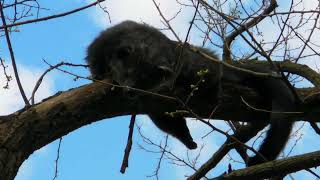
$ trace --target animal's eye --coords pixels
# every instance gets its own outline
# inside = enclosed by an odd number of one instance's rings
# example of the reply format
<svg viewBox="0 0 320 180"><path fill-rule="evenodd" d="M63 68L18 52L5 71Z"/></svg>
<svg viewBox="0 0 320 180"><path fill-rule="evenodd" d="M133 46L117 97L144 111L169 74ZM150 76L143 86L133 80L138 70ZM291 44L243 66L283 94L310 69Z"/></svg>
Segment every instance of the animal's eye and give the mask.
<svg viewBox="0 0 320 180"><path fill-rule="evenodd" d="M122 47L118 49L117 53L117 57L120 58L124 58L128 56L129 56L132 51L133 50L129 47Z"/></svg>

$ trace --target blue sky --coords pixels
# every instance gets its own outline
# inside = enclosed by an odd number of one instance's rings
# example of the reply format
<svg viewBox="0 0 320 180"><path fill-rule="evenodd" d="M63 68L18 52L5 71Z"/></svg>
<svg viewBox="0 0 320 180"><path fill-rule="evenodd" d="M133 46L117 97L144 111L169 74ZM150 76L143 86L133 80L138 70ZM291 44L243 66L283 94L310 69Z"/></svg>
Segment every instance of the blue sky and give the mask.
<svg viewBox="0 0 320 180"><path fill-rule="evenodd" d="M127 19L146 22L157 27L163 27L158 14L151 0L127 1L110 0L105 4L108 8L112 22L111 24L99 8L93 8L65 17L38 23L19 26L20 33L13 33L11 37L22 81L29 97L33 86L39 76L48 67L42 59L54 64L64 61L80 64L85 63L84 59L88 45L99 32L108 27ZM134 136L134 142L129 163L129 167L124 175L119 172L127 139L129 121L130 117L119 117L98 122L81 128L69 134L63 138L60 153L60 158L58 166L58 180L113 179L117 180L136 179L148 179L147 175L152 175L158 162L159 154L149 153L139 147L139 145L156 150L144 144L136 130ZM19 170L16 180L48 180L53 178L58 141L55 141L32 154ZM90 82L85 80L75 81L68 75L56 71L47 75L36 97L38 101L59 91L63 91ZM191 121L189 125L192 133L199 145L205 145L201 153L200 162L204 162L224 141L224 137L216 133L212 133L206 138L201 137L211 130L196 121ZM0 100L4 99L0 104L0 114L12 113L22 107L22 101L14 81L11 81L9 90L0 89ZM90 1L67 1L58 0L40 2L42 7L50 8L50 11L41 11L40 16L50 15L84 5ZM320 143L316 139L312 129L307 124L296 137L303 133L304 140L298 142L292 154L299 154L303 152L319 149ZM166 159L161 166L160 179L185 179L185 175L190 175L193 171L188 168L176 166ZM142 127L142 133L156 142L164 142L165 134L161 133L145 116L139 116L136 124ZM183 39L193 12L188 9L182 9L181 15L172 22L179 35ZM190 152L179 142L173 138L169 138L170 149L181 157L186 158L187 151L192 158L196 156L199 150ZM160 5L166 15L171 18L180 7L169 0L163 0ZM216 176L226 171L229 161L227 157L214 171L210 174ZM3 39L0 40L1 56L5 57L9 66L9 56ZM72 67L71 71L85 76L89 74L87 70ZM191 38L191 43L199 44L201 40L196 33ZM213 124L220 128L227 130L224 121L218 121ZM244 167L242 164L231 161L234 168ZM4 76L0 70L0 86L4 83ZM307 177L308 173L301 173L298 177ZM295 136L289 144L289 148L294 144ZM240 158L234 153L230 153L234 159ZM165 32L169 37L174 38L170 32ZM237 46L241 47L241 42ZM308 145L312 141L312 146ZM12 74L12 70L8 70Z"/></svg>

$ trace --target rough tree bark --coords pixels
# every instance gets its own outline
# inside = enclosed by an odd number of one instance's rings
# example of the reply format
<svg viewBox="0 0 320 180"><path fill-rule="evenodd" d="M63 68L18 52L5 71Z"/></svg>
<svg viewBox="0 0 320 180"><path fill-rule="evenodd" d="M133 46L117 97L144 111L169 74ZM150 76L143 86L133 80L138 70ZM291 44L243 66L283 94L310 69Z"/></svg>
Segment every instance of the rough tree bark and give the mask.
<svg viewBox="0 0 320 180"><path fill-rule="evenodd" d="M89 84L57 94L29 108L20 110L7 116L0 116L0 179L7 180L13 180L20 166L26 158L36 150L65 135L85 125L107 118L135 113L138 114L147 114L161 109L170 112L179 109L186 109L180 102L171 98L167 98L135 91L139 98L127 97L122 88L112 88L112 86L99 82ZM224 83L223 100L214 115L214 119L221 119L237 121L265 120L269 117L267 113L255 110L249 107L239 98L242 97L254 107L258 104L263 107L268 107L254 90L239 84L230 84ZM297 114L297 119L302 120L319 122L320 110L320 96L316 92L320 90L316 88L298 90L298 94L304 99L304 103L299 110L306 113L301 114ZM203 106L196 107L192 109L194 113L204 118L208 117L208 109L205 103ZM166 95L172 95L169 91Z"/></svg>

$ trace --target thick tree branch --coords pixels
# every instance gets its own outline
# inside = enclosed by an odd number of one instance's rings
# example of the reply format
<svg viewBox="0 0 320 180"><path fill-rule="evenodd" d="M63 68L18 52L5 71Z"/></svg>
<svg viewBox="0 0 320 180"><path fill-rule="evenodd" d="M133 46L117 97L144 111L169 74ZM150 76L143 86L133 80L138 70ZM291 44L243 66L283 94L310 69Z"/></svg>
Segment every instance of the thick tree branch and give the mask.
<svg viewBox="0 0 320 180"><path fill-rule="evenodd" d="M198 180L205 176L209 171L215 167L230 150L236 148L241 147L245 147L240 144L235 142L232 138L228 138L224 144L211 156L209 160L200 167L193 175L188 178L188 180ZM262 123L251 123L250 125L244 126L240 129L237 130L233 136L235 138L240 141L245 143L258 133L263 127L264 129L264 124Z"/></svg>
<svg viewBox="0 0 320 180"><path fill-rule="evenodd" d="M231 179L229 180L242 179L257 179L266 178L274 176L280 176L295 172L306 168L311 168L319 165L320 163L320 151L316 151L316 152L309 153L302 155L295 156L287 158L281 160L277 160L250 167L244 169L233 171L232 173L219 177L213 179L215 180L226 180Z"/></svg>
<svg viewBox="0 0 320 180"><path fill-rule="evenodd" d="M291 61L287 60L283 61L273 61L276 66L280 67L282 71L287 72L301 76L305 78L309 81L316 87L320 87L320 78L319 73L310 68L309 66L301 64L292 63ZM251 63L259 65L266 66L270 63L269 62L263 61L253 61L247 62L246 60L246 63Z"/></svg>
<svg viewBox="0 0 320 180"><path fill-rule="evenodd" d="M112 88L112 84L96 82L58 94L47 99L40 103L7 116L0 117L0 179L12 180L16 173L19 167L26 158L36 150L65 135L83 126L102 119L135 113L140 114L147 114L160 111L167 112L174 112L178 109L184 109L184 105L174 98L163 98L166 97L179 97L179 91L164 92L166 96L157 96L151 93L146 93L143 91L135 91L131 89L130 97L127 96L127 90L117 87ZM239 121L256 121L257 119L263 121L268 121L269 117L269 113L254 110L241 101L243 97L251 106L263 109L268 109L269 105L265 102L263 97L259 97L257 93L252 89L240 84L230 84L223 82L223 96L218 108L215 112L212 118ZM314 88L312 89L305 89L298 91L304 100L300 111L306 112L302 114L296 114L297 120L305 120L319 122L320 106L320 98L319 89ZM195 94L191 99L195 105L188 107L200 117L207 118L211 111L216 106L215 102L210 102L207 98L204 104L202 99Z"/></svg>

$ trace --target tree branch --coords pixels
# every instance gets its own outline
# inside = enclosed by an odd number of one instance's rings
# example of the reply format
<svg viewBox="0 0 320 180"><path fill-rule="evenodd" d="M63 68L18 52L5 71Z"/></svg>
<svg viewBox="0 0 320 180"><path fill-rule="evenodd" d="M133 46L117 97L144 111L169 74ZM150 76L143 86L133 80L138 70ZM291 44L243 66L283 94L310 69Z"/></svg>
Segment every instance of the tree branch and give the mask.
<svg viewBox="0 0 320 180"><path fill-rule="evenodd" d="M41 18L34 19L21 22L5 25L0 26L0 29L8 28L11 27L18 26L26 24L30 24L31 23L44 21L48 20L65 16L81 11L88 8L96 5L106 0L98 0L94 2L85 6L79 8L63 13L54 15Z"/></svg>
<svg viewBox="0 0 320 180"><path fill-rule="evenodd" d="M232 173L221 176L213 179L214 180L218 180L251 179L261 179L279 175L280 176L295 172L306 168L311 168L319 165L320 163L320 150L315 152L295 156L279 160L277 160L269 162L239 170L233 171Z"/></svg>
<svg viewBox="0 0 320 180"><path fill-rule="evenodd" d="M260 14L253 18L249 21L246 23L239 26L239 28L234 29L232 33L226 37L223 48L223 59L227 62L232 62L231 59L230 46L232 42L236 37L244 32L249 30L252 27L256 25L262 21L263 19L267 17L267 15L274 11L277 6L278 6L276 0L270 0L270 5Z"/></svg>
<svg viewBox="0 0 320 180"><path fill-rule="evenodd" d="M149 114L161 111L166 112L174 112L178 109L184 110L184 106L173 98L164 98L167 97L179 97L179 90L175 91L165 92L165 96L157 95L153 93L147 93L130 88L130 97L126 96L128 89L112 86L108 80L104 82L97 82L86 85L52 96L33 106L27 109L23 109L7 116L0 117L0 172L0 179L13 179L19 167L22 163L31 153L68 133L88 124L107 118L135 113L138 114ZM229 84L222 81L224 90L222 96L221 101L212 118L239 121L249 121L253 122L257 120L269 122L269 113L254 110L245 105L240 98L244 97L251 106L263 109L268 109L269 104L266 103L264 98L259 96L257 92L241 84ZM297 92L305 99L301 109L306 113L295 115L298 120L303 120L319 122L320 106L320 96L318 88L301 89ZM190 117L195 115L206 119L217 103L206 100L207 104L202 102L205 100L195 94L192 98L194 105L188 106L194 114L190 114Z"/></svg>

